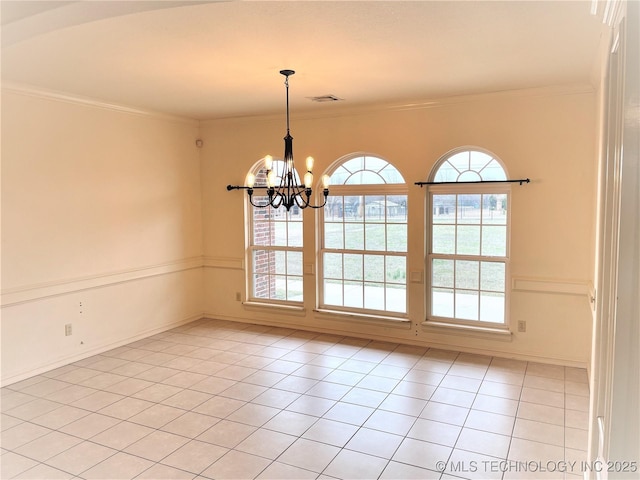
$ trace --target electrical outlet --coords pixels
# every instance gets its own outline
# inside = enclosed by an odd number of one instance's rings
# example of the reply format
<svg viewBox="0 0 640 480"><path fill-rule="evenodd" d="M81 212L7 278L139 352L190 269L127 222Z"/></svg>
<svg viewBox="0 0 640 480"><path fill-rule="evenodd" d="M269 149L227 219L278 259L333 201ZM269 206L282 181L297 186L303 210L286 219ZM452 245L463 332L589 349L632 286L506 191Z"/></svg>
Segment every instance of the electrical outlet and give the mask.
<svg viewBox="0 0 640 480"><path fill-rule="evenodd" d="M65 327L65 336L69 336L72 335L72 324L66 324Z"/></svg>
<svg viewBox="0 0 640 480"><path fill-rule="evenodd" d="M526 321L518 321L518 332L526 332Z"/></svg>
<svg viewBox="0 0 640 480"><path fill-rule="evenodd" d="M240 292L236 292L235 299L237 301L241 301L241 294Z"/></svg>

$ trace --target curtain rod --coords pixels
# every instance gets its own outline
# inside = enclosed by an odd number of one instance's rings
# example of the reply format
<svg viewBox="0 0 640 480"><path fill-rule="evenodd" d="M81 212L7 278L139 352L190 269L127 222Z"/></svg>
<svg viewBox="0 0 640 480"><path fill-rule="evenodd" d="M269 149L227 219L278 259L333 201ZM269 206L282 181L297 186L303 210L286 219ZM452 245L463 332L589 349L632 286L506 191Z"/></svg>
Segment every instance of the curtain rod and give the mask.
<svg viewBox="0 0 640 480"><path fill-rule="evenodd" d="M473 181L451 182L415 182L415 185L419 185L421 187L425 185L451 185L455 184L459 185L464 184L469 184L492 183L518 183L521 185L524 183L530 183L530 178L525 179L503 180L483 180Z"/></svg>

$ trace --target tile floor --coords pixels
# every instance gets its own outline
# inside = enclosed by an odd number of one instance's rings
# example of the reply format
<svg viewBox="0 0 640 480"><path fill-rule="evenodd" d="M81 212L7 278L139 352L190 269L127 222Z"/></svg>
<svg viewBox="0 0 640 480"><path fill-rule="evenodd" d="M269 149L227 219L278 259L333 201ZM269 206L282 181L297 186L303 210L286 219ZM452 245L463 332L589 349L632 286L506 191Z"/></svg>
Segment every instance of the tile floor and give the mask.
<svg viewBox="0 0 640 480"><path fill-rule="evenodd" d="M558 478L578 480L587 442L588 388L586 370L278 328L209 320L201 320L1 388L1 479L222 479L229 478L290 479L368 478L393 479L471 479Z"/></svg>

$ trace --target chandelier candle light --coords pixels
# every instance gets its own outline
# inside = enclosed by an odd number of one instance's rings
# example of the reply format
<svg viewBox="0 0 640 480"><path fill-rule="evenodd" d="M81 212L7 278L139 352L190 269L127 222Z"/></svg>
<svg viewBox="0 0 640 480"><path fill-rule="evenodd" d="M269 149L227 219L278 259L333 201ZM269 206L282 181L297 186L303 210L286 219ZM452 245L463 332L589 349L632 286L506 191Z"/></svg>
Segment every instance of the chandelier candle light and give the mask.
<svg viewBox="0 0 640 480"><path fill-rule="evenodd" d="M276 173L273 167L273 158L269 155L265 156L264 164L267 186L255 186L256 176L250 172L246 177L246 186L238 186L228 185L227 190L243 189L247 191L250 203L255 207L262 208L270 206L277 209L282 205L288 211L295 205L300 208L320 208L325 207L329 193L329 176L325 174L322 178L324 200L321 205L312 205L311 201L313 178L312 172L314 159L308 156L306 160L306 172L304 176L304 183L300 185L300 180L294 166L293 151L293 138L290 134L289 117L289 77L296 72L292 70L281 70L280 73L285 76L286 96L286 111L287 133L284 139L285 145L283 171L281 175L280 183L276 187ZM256 204L253 200L254 189L265 189L268 197L268 202L264 204Z"/></svg>

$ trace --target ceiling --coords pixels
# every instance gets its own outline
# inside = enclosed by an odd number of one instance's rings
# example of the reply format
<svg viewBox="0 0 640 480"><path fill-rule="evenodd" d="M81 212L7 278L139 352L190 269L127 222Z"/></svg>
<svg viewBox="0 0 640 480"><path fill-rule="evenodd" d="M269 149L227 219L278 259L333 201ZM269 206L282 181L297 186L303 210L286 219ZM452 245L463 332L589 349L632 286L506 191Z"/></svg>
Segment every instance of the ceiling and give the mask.
<svg viewBox="0 0 640 480"><path fill-rule="evenodd" d="M247 1L54 1L1 0L3 86L52 91L115 104L197 119L276 113L284 110L284 79L278 72L286 67L297 71L290 81L291 110L326 109L373 104L410 104L443 97L558 85L588 85L598 78L598 52L604 27L599 18L590 13L591 1L522 1ZM336 95L344 101L327 103L311 102L310 96Z"/></svg>

